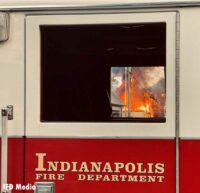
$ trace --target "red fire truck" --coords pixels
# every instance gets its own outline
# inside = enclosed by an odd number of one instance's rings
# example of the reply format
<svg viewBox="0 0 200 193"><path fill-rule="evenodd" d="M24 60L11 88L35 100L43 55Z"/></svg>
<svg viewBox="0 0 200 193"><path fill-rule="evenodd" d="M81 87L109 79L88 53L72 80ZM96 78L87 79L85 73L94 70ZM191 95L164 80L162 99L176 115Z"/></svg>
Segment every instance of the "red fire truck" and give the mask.
<svg viewBox="0 0 200 193"><path fill-rule="evenodd" d="M199 186L200 160L200 49L200 1L140 0L77 1L59 0L55 1L37 0L33 1L1 0L0 5L0 96L1 118L1 193L9 192L62 193L198 193Z"/></svg>

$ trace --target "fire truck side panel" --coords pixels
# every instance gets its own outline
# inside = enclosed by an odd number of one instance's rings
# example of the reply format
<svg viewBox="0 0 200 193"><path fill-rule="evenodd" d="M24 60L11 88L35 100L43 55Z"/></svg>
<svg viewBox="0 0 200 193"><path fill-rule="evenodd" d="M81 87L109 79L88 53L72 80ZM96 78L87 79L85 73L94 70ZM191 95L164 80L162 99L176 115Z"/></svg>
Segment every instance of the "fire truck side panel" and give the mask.
<svg viewBox="0 0 200 193"><path fill-rule="evenodd" d="M24 180L24 158L24 130L24 98L25 100L24 91L24 87L25 83L24 74L25 65L24 60L25 53L24 46L24 23L25 15L21 13L13 13L9 15L10 30L9 39L10 40L0 43L0 104L1 108L5 107L8 105L14 105L14 120L7 122L8 133L9 137L8 144L8 184L23 184ZM1 126L0 136L3 128ZM22 192L21 190L18 192Z"/></svg>
<svg viewBox="0 0 200 193"><path fill-rule="evenodd" d="M25 101L24 90L25 81L24 76L24 71L25 67L24 58L25 53L24 46L24 23L25 15L20 13L11 13L10 16L10 36L9 40L0 44L0 68L1 66L0 73L0 106L3 107L10 104L14 106L14 120L9 122L8 123L8 134L11 136L24 136L24 105Z"/></svg>
<svg viewBox="0 0 200 193"><path fill-rule="evenodd" d="M51 139L43 138L39 130L34 137L23 138L29 128L25 128L25 118L31 116L25 112L25 87L26 83L25 76L25 25L26 13L20 12L10 12L10 36L9 40L0 44L0 106L3 107L9 104L14 105L14 120L8 122L8 132L10 137L8 147L8 183L18 184L29 183L33 184L36 181L54 181L56 185L56 192L81 192L96 193L107 192L116 193L120 192L127 193L132 189L136 190L140 193L146 193L146 189L154 193L175 193L175 140L173 139L175 131L170 135L171 139L163 139L139 140L133 139L129 140L125 139L121 140L107 139L61 139L62 135L56 131L52 134ZM180 106L178 120L179 130L176 134L180 137L179 152L180 175L179 176L180 193L196 193L199 187L198 176L200 169L199 165L200 161L200 117L200 74L200 23L197 18L200 18L200 7L194 8L151 9L150 12L159 11L178 11L180 15L180 33L180 60L178 77L180 75L177 87L180 87L179 100ZM44 158L47 162L65 162L107 162L127 162L127 161L144 163L157 162L165 162L165 179L164 183L160 183L156 182L156 186L152 183L146 183L142 184L138 183L120 181L119 183L112 182L98 183L90 176L91 181L77 181L78 173L59 171L59 168L54 171L37 171L38 161L37 155L46 154ZM53 178L58 178L58 174L64 174L64 180L59 180ZM42 174L54 174L47 180L48 175ZM108 136L113 136L111 130ZM52 136L56 133L59 138ZM141 12L147 11L144 8ZM85 175L88 172L81 172ZM94 131L92 137L96 135ZM14 193L19 191L13 190ZM179 46L176 50L179 51Z"/></svg>
<svg viewBox="0 0 200 193"><path fill-rule="evenodd" d="M200 53L199 55L200 49L200 39L199 35L200 31L200 22L195 19L200 17L200 9L199 8L195 9L189 9L181 11L180 18L180 84L180 137L185 138L200 138L200 121L199 117L200 113L200 83L199 85L200 79Z"/></svg>
<svg viewBox="0 0 200 193"><path fill-rule="evenodd" d="M200 165L199 167L200 159L200 121L199 117L200 113L200 101L199 103L200 95L200 75L200 54L199 56L200 48L200 22L196 19L200 17L200 8L186 9L181 11L180 18L180 84L180 138L180 162L180 193L197 193L199 185L199 181Z"/></svg>

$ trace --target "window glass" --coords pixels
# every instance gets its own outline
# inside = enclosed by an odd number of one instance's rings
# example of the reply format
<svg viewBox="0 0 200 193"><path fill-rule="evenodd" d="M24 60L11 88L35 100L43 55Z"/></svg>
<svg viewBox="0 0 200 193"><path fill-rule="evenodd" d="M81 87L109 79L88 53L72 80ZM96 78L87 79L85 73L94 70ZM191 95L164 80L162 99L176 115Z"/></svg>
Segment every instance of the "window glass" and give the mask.
<svg viewBox="0 0 200 193"><path fill-rule="evenodd" d="M166 98L165 89L165 78L164 67L111 67L111 95L112 113L112 117L125 118L165 118L165 102Z"/></svg>
<svg viewBox="0 0 200 193"><path fill-rule="evenodd" d="M40 110L41 121L46 122L101 122L124 121L138 121L144 122L146 121L161 122L165 121L165 113L166 109L165 100L165 92L166 76L165 72L166 64L166 23L143 23L139 24L73 25L66 25L40 26L41 40L41 112Z"/></svg>

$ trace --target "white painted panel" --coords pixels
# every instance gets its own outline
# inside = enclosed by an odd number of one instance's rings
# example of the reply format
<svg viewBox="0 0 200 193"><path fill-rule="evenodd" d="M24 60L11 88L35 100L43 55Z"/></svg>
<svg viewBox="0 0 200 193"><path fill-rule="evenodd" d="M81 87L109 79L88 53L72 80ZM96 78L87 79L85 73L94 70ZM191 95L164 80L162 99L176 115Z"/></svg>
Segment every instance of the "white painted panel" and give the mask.
<svg viewBox="0 0 200 193"><path fill-rule="evenodd" d="M7 42L0 43L0 108L4 107L8 105L14 105L14 120L8 122L8 134L13 136L22 136L24 133L24 15L22 14L12 13L14 14L10 14L10 38Z"/></svg>
<svg viewBox="0 0 200 193"><path fill-rule="evenodd" d="M26 55L26 81L27 85L26 90L26 136L42 136L65 137L142 137L149 138L153 137L158 138L156 137L162 138L175 137L175 39L176 13L173 12L169 13L159 13L115 14L85 15L65 15L43 16L28 16L26 22ZM166 123L41 123L40 120L40 36L39 25L46 24L50 25L77 24L89 24L118 23L138 23L141 22L167 22L167 65L166 69L167 79L167 102Z"/></svg>
<svg viewBox="0 0 200 193"><path fill-rule="evenodd" d="M0 2L0 6L12 6L10 7L19 6L41 6L45 6L43 5L50 6L55 5L59 6L66 5L70 7L71 6L75 6L94 5L101 5L120 4L139 4L146 3L150 4L157 3L179 3L190 2L190 0L27 0L1 0ZM194 1L196 2L200 2L199 0ZM193 1L191 0L191 2L195 2Z"/></svg>
<svg viewBox="0 0 200 193"><path fill-rule="evenodd" d="M200 9L189 9L181 11L181 16L180 25L181 27L180 40L180 136L188 138L200 138L200 19L199 21L200 15Z"/></svg>

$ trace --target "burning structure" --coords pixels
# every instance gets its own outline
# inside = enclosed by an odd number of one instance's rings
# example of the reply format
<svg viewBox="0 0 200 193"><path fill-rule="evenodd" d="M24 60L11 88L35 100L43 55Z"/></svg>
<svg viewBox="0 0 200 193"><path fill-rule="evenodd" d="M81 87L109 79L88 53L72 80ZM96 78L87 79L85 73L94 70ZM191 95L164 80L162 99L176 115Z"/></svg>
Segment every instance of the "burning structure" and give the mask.
<svg viewBox="0 0 200 193"><path fill-rule="evenodd" d="M111 67L111 89L124 105L123 110L122 117L135 118L141 117L142 118L165 118L165 103L166 99L165 82L165 71L164 67Z"/></svg>
<svg viewBox="0 0 200 193"><path fill-rule="evenodd" d="M123 110L125 106L125 105L119 97L113 92L111 92L111 97L112 113L112 117L122 117L123 115Z"/></svg>

